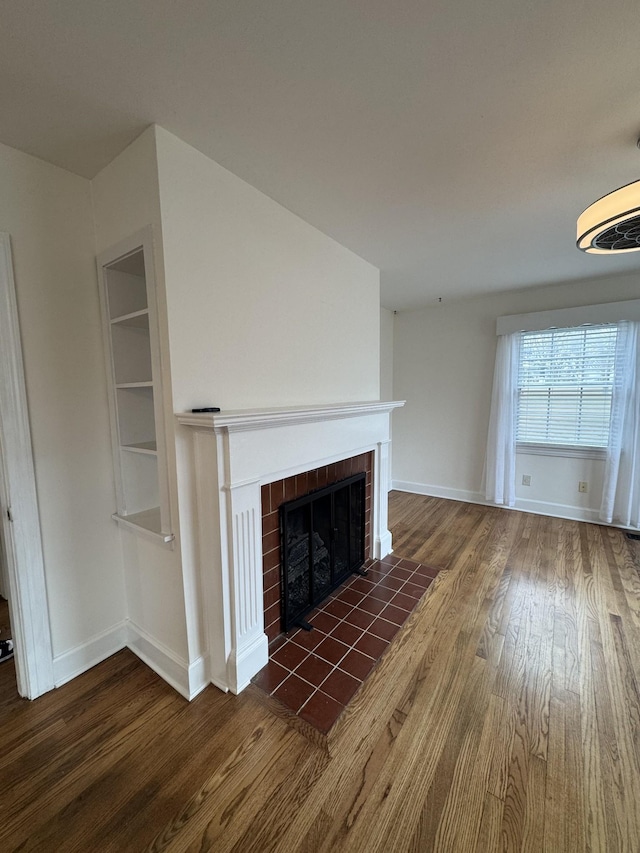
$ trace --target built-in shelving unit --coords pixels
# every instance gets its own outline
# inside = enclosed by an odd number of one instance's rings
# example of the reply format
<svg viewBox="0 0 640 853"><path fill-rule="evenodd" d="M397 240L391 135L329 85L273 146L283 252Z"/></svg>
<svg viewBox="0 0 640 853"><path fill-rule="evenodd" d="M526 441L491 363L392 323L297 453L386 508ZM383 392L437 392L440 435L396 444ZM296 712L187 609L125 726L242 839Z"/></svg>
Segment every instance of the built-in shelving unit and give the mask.
<svg viewBox="0 0 640 853"><path fill-rule="evenodd" d="M99 264L102 281L102 304L109 371L114 459L117 497L117 511L113 517L127 527L143 531L167 542L173 539L170 523L165 454L158 451L164 447L163 416L160 359L150 229L101 256Z"/></svg>

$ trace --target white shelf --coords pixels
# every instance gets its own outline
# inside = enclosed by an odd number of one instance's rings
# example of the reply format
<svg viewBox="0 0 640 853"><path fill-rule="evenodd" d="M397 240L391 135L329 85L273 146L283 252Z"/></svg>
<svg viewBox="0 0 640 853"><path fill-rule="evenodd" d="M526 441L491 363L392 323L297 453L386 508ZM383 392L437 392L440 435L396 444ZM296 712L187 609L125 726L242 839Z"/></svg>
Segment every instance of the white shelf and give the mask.
<svg viewBox="0 0 640 853"><path fill-rule="evenodd" d="M115 512L112 516L113 520L123 527L134 530L136 532L144 532L152 538L158 539L167 544L172 542L176 536L172 533L164 533L161 529L161 511L159 506L133 514L127 515L121 515Z"/></svg>
<svg viewBox="0 0 640 853"><path fill-rule="evenodd" d="M149 441L147 442L141 442L125 445L121 445L122 450L145 454L157 455L157 445L155 441Z"/></svg>
<svg viewBox="0 0 640 853"><path fill-rule="evenodd" d="M149 312L147 308L139 310L110 319L111 326L117 324L139 328L148 328L149 316Z"/></svg>
<svg viewBox="0 0 640 853"><path fill-rule="evenodd" d="M124 389L147 388L153 388L153 380L138 382L119 383L115 385L116 389Z"/></svg>

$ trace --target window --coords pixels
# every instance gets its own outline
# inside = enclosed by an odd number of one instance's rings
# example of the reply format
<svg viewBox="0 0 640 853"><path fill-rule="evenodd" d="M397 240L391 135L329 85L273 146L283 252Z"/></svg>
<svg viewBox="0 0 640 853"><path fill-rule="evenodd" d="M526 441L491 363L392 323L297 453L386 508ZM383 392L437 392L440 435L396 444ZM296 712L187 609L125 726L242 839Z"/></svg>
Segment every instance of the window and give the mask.
<svg viewBox="0 0 640 853"><path fill-rule="evenodd" d="M585 447L606 447L608 443L617 331L617 324L522 332L518 382L518 408L517 441L523 443Z"/></svg>

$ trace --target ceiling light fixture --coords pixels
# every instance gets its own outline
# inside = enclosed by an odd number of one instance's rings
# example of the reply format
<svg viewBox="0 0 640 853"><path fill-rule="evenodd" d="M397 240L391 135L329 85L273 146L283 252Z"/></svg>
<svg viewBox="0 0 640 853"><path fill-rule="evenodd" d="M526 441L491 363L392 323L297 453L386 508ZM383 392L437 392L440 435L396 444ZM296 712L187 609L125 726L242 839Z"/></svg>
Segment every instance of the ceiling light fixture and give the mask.
<svg viewBox="0 0 640 853"><path fill-rule="evenodd" d="M577 247L584 252L595 254L607 254L640 251L640 181L635 181L604 196L585 209L577 220ZM636 143L640 149L640 138Z"/></svg>

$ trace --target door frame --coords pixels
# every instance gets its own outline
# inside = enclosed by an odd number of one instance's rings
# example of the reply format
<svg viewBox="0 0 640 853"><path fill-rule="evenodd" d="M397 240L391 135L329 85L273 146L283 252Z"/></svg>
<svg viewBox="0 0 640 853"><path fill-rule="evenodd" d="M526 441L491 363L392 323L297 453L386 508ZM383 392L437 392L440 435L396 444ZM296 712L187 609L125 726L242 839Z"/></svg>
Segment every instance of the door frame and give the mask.
<svg viewBox="0 0 640 853"><path fill-rule="evenodd" d="M0 508L7 563L10 620L12 628L18 692L22 696L32 699L54 688L53 656L35 475L12 259L10 235L0 232Z"/></svg>

